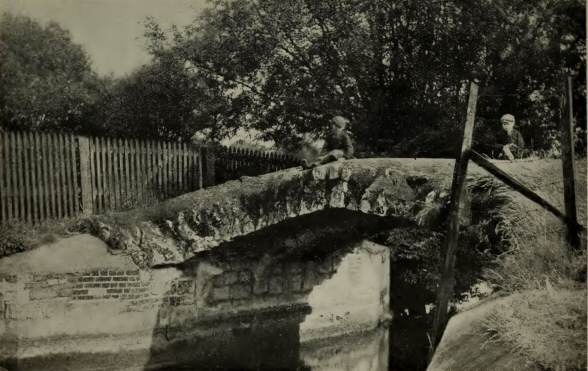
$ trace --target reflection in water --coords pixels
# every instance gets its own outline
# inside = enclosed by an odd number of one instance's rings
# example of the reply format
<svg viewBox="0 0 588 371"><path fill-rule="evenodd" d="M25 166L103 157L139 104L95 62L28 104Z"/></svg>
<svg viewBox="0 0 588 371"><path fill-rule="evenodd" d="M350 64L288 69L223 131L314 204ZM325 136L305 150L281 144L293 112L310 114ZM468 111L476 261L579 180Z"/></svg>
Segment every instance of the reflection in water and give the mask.
<svg viewBox="0 0 588 371"><path fill-rule="evenodd" d="M184 271L186 276L196 276L198 297L192 305L164 305L159 311L157 328L154 332L151 359L144 369L175 370L245 369L250 370L388 370L388 333L382 322L388 314L389 272L388 249L364 240L343 249L324 249L277 259L252 255L247 258L226 254L193 259Z"/></svg>

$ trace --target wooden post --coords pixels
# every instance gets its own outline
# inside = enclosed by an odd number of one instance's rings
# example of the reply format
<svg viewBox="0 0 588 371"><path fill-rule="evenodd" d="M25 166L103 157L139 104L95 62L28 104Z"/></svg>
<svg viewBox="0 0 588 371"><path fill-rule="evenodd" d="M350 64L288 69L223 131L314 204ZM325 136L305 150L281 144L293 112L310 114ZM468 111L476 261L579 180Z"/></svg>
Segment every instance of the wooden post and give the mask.
<svg viewBox="0 0 588 371"><path fill-rule="evenodd" d="M461 151L455 163L452 183L448 224L448 230L445 239L444 247L445 257L442 269L441 281L438 290L431 340L432 342L429 356L429 360L432 359L433 353L436 346L440 339L445 327L449 300L452 295L454 283L454 274L455 256L458 244L460 207L464 192L464 187L472 142L476 110L478 90L478 86L476 82L471 82L465 127L463 138Z"/></svg>
<svg viewBox="0 0 588 371"><path fill-rule="evenodd" d="M577 220L575 189L575 167L574 132L572 96L572 77L568 75L565 82L565 93L563 97L563 103L561 119L562 157L565 208L567 227L567 239L571 248L576 249L580 248L580 239Z"/></svg>
<svg viewBox="0 0 588 371"><path fill-rule="evenodd" d="M83 215L87 216L93 214L92 190L90 158L89 153L90 153L89 140L87 137L78 136L78 143L80 163L80 175L81 183L80 181L81 191L82 211Z"/></svg>
<svg viewBox="0 0 588 371"><path fill-rule="evenodd" d="M216 180L215 177L215 154L214 149L211 145L202 147L202 157L203 155L202 163L203 167L201 170L203 173L203 185L206 187L214 185Z"/></svg>

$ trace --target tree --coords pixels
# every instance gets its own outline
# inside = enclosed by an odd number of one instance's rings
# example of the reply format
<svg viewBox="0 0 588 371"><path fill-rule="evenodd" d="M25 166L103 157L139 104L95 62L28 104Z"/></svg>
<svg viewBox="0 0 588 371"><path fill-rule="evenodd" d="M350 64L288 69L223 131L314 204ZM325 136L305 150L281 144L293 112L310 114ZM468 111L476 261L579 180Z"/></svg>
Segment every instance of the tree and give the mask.
<svg viewBox="0 0 588 371"><path fill-rule="evenodd" d="M113 81L108 93L100 104L104 109L100 116L98 130L109 135L144 138L159 138L169 140L188 140L198 131L208 130L211 137L223 136L212 129L222 129L219 124L228 113L227 108L231 107L219 90L215 88L214 81L191 71L188 65L168 53L157 57L153 62L140 68L129 76Z"/></svg>
<svg viewBox="0 0 588 371"><path fill-rule="evenodd" d="M483 87L480 112L483 119L496 120L505 109L523 119L523 134L537 138L537 145L545 131L554 128L557 109L552 103L560 70L565 66L577 74L578 94L585 85L579 72L584 70L584 5L579 1L534 0L522 3L484 0L473 5L465 0L426 1L344 0L333 2L310 0L215 0L208 11L183 31L164 32L152 21L147 28L151 53L156 56L170 53L180 60L188 61L198 73L216 81L230 107L231 116L219 123L225 127L248 126L264 131L266 137L282 144L294 142L305 132L321 133L330 115L342 114L350 117L354 123L352 128L360 147L372 149L380 145L397 150L395 154L428 156L453 155L458 146L467 95L466 83L473 78L480 79ZM584 115L578 114L578 124L585 128ZM577 95L577 100L582 101L586 97Z"/></svg>
<svg viewBox="0 0 588 371"><path fill-rule="evenodd" d="M61 28L57 23L51 22L44 27L28 17L11 15L5 12L0 19L0 127L35 130L51 129L65 131L83 131L86 119L91 114L101 88L100 81L92 71L89 58L81 46L72 42L69 32Z"/></svg>

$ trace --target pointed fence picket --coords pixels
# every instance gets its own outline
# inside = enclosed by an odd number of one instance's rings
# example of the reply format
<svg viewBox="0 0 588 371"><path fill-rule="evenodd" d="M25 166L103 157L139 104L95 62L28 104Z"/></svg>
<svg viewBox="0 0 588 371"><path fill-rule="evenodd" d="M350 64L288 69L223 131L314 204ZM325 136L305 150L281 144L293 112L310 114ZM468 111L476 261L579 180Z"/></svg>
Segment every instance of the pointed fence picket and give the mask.
<svg viewBox="0 0 588 371"><path fill-rule="evenodd" d="M48 220L70 218L144 206L185 193L246 175L253 176L278 170L295 165L297 161L291 156L272 151L257 150L239 147L213 147L166 141L77 136L70 134L15 131L0 131L0 224L7 224L14 221L36 223Z"/></svg>

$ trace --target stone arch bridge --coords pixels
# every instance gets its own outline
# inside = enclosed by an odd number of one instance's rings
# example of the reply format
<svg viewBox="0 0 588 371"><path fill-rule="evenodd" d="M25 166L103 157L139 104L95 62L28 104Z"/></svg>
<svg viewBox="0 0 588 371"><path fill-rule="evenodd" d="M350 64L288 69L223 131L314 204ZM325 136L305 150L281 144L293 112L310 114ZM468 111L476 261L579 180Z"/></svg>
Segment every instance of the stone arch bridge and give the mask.
<svg viewBox="0 0 588 371"><path fill-rule="evenodd" d="M427 203L446 200L452 178L454 161L443 159L361 159L335 162L304 171L299 167L254 177L246 177L183 195L148 208L89 218L86 227L94 234L106 242L113 251L128 254L138 266L143 268L182 263L200 252L207 251L221 244L277 224L309 214L326 210L346 210L364 215L374 215L392 222L420 224L420 212ZM540 175L545 168L554 168L555 161L501 163L501 167L534 184L532 188L541 189L543 180ZM469 180L488 180L498 187L502 184L493 178L482 169L472 164L468 174ZM284 243L297 244L295 238Z"/></svg>

